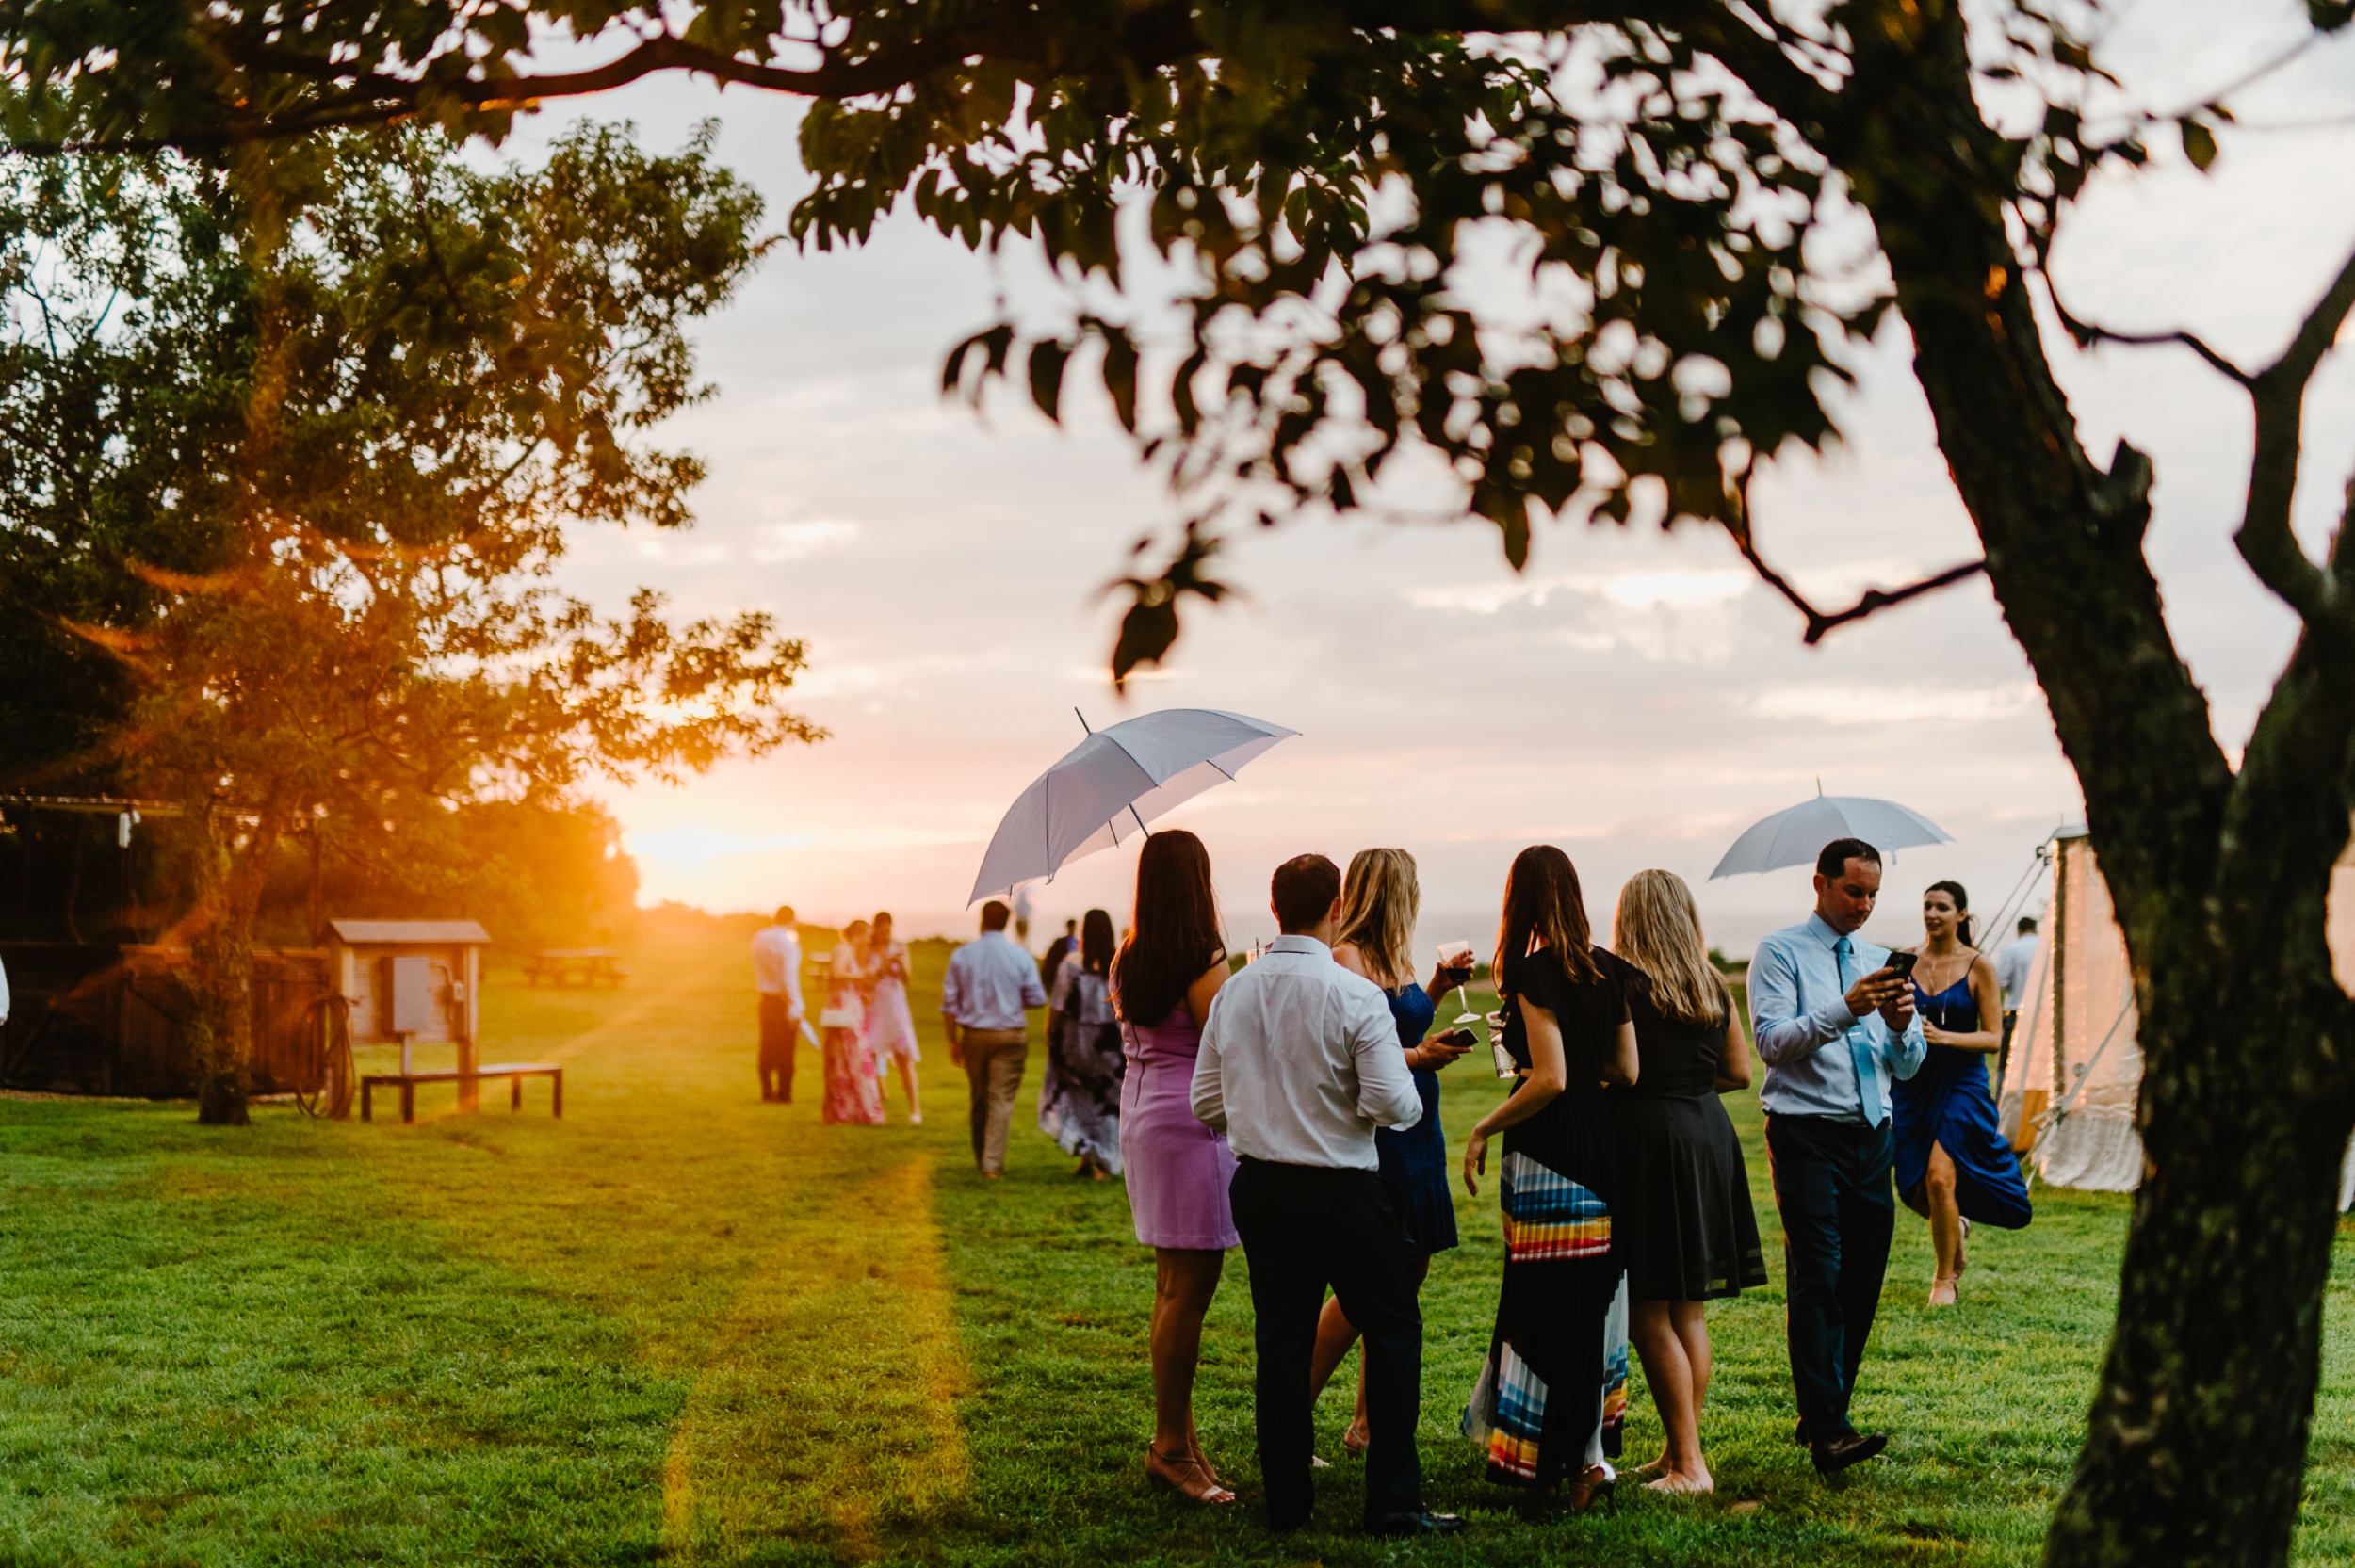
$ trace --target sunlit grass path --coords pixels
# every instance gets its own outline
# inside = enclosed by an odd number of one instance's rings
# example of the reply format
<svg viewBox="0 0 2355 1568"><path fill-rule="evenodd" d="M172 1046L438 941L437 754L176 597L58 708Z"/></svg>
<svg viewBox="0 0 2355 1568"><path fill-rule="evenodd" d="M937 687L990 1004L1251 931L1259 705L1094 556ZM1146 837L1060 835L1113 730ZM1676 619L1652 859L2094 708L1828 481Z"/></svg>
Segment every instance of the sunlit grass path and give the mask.
<svg viewBox="0 0 2355 1568"><path fill-rule="evenodd" d="M1635 1497L1612 1520L1510 1512L1452 1427L1486 1340L1499 1259L1488 1199L1459 1204L1467 1247L1441 1259L1431 1279L1423 1448L1433 1501L1474 1513L1480 1531L1460 1545L1397 1550L1346 1534L1359 1504L1355 1466L1329 1471L1316 1532L1275 1544L1241 1511L1205 1514L1144 1489L1138 1472L1149 1405L1143 1347L1150 1258L1131 1242L1120 1188L1074 1181L1063 1157L1020 1122L1009 1179L984 1187L965 1156L962 1078L942 1060L925 1003L927 1124L821 1128L807 1054L794 1107L755 1101L749 983L738 936L697 925L651 931L622 994L533 993L498 975L485 996L494 1054L567 1061L567 1120L551 1123L537 1090L527 1110L397 1123L315 1123L269 1107L246 1133L199 1132L179 1105L0 1102L0 1562L2032 1562L2046 1511L2067 1476L2111 1301L2123 1200L2041 1192L2036 1227L1977 1243L1963 1312L1933 1317L1919 1304L1929 1266L1922 1226L1905 1215L1862 1413L1898 1434L1890 1458L1840 1495L1819 1488L1792 1443L1778 1291L1713 1313L1720 1355L1710 1430L1722 1496L1701 1505ZM2343 1237L2301 1559L2334 1563L2355 1554L2354 1237ZM1202 1393L1204 1435L1224 1470L1251 1489L1249 1313L1240 1254L1210 1321ZM1449 1123L1459 1134L1497 1089L1464 1066L1449 1076ZM1771 1224L1752 1102L1742 1102L1762 1220ZM1338 1387L1321 1416L1328 1454L1346 1411ZM1658 1441L1639 1395L1630 1451Z"/></svg>

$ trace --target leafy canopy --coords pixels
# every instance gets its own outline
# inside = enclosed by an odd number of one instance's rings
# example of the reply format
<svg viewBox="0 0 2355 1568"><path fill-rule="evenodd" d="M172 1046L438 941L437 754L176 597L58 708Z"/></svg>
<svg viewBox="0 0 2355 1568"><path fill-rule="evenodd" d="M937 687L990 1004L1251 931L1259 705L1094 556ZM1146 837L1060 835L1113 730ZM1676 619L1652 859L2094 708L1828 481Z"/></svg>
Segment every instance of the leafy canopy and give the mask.
<svg viewBox="0 0 2355 1568"><path fill-rule="evenodd" d="M699 396L685 328L725 299L760 253L758 198L707 159L708 129L675 157L639 154L625 129L581 127L535 170L470 168L441 135L406 128L342 133L269 167L269 179L176 154L14 164L0 195L0 574L16 769L96 778L245 814L258 842L317 814L364 824L408 816L406 801L560 796L592 771L676 774L817 733L781 705L803 655L758 613L675 625L650 591L611 618L545 584L572 525L588 521L681 526L699 464L650 442L652 427ZM69 723L43 692L99 702Z"/></svg>

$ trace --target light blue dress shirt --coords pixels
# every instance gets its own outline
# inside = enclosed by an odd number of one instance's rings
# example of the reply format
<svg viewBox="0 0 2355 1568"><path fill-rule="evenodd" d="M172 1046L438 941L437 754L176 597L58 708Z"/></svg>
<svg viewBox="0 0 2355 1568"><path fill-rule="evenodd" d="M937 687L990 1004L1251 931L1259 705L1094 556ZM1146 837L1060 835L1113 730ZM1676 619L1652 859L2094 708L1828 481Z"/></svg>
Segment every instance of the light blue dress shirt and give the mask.
<svg viewBox="0 0 2355 1568"><path fill-rule="evenodd" d="M1927 1050L1918 1013L1901 1035L1893 1035L1876 1010L1860 1019L1849 1009L1844 995L1857 979L1885 965L1889 950L1860 938L1843 937L1817 913L1805 922L1772 934L1759 946L1747 980L1754 1038L1766 1070L1760 1100L1770 1114L1822 1116L1876 1126L1890 1117L1890 1080L1912 1078Z"/></svg>
<svg viewBox="0 0 2355 1568"><path fill-rule="evenodd" d="M1034 959L999 930L983 933L977 940L962 945L950 956L943 984L941 1007L960 1026L999 1032L1027 1028L1026 1009L1045 1006L1047 999Z"/></svg>

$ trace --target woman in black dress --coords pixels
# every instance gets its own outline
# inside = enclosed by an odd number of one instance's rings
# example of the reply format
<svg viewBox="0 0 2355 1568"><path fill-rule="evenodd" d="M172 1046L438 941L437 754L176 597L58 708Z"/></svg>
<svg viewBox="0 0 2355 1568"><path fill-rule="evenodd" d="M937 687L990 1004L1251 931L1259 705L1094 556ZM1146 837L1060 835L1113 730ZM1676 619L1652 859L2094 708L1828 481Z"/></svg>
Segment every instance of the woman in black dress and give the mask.
<svg viewBox="0 0 2355 1568"><path fill-rule="evenodd" d="M1467 1137L1463 1170L1468 1189L1476 1193L1491 1139L1504 1136L1500 1189L1507 1257L1491 1348L1465 1414L1464 1431L1486 1448L1491 1481L1541 1489L1569 1478L1572 1506L1590 1507L1613 1481L1604 1426L1607 1324L1623 1269L1614 1238L1616 1147L1603 1088L1636 1082L1639 1053L1617 965L1592 948L1577 874L1559 849L1535 845L1516 857L1506 886L1495 969L1504 999L1502 1043L1519 1070L1516 1089Z"/></svg>
<svg viewBox="0 0 2355 1568"><path fill-rule="evenodd" d="M1612 943L1626 984L1641 1059L1637 1083L1614 1094L1622 1167L1616 1219L1631 1297L1630 1333L1667 1437L1650 1490L1697 1495L1714 1490L1699 1441L1698 1417L1712 1369L1703 1302L1765 1285L1766 1275L1742 1148L1718 1095L1749 1084L1748 1050L1730 993L1707 956L1697 913L1687 884L1669 872L1639 872L1620 891Z"/></svg>
<svg viewBox="0 0 2355 1568"><path fill-rule="evenodd" d="M1369 849L1356 854L1348 869L1334 960L1343 967L1374 982L1385 994L1422 1107L1421 1119L1407 1129L1377 1128L1374 1134L1381 1178L1390 1188L1406 1229L1422 1256L1422 1278L1435 1253L1458 1246L1436 1073L1462 1056L1470 1037L1445 1030L1438 1040L1426 1040L1441 996L1470 979L1473 962L1468 951L1455 966L1436 966L1428 982L1415 982L1412 946L1419 911L1419 881L1414 858L1403 849ZM1321 1317L1311 1371L1311 1394L1320 1394L1358 1336L1335 1297L1327 1300ZM1341 1441L1349 1454L1362 1454L1368 1445L1362 1365L1355 1415Z"/></svg>

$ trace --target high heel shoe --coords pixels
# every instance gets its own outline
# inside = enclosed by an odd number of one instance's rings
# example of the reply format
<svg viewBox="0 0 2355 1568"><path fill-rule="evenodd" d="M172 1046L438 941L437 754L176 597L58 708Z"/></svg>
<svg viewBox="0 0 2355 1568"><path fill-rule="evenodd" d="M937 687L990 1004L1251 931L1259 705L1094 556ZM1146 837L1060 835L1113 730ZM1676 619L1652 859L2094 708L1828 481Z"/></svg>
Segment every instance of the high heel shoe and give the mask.
<svg viewBox="0 0 2355 1568"><path fill-rule="evenodd" d="M1145 1470L1148 1479L1170 1489L1192 1501L1211 1506L1222 1506L1236 1502L1236 1494L1221 1486L1192 1453L1172 1457L1163 1455L1148 1442Z"/></svg>
<svg viewBox="0 0 2355 1568"><path fill-rule="evenodd" d="M1616 1516L1617 1475L1606 1462L1589 1468L1569 1490L1567 1499L1572 1512L1584 1514L1600 1510L1607 1514Z"/></svg>
<svg viewBox="0 0 2355 1568"><path fill-rule="evenodd" d="M1342 1435L1341 1445L1344 1451L1350 1458L1362 1458L1370 1445L1370 1435L1364 1427L1353 1420Z"/></svg>

